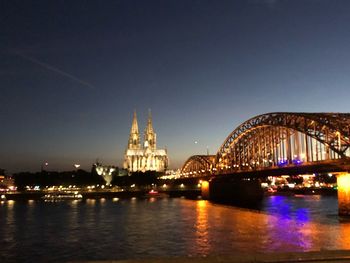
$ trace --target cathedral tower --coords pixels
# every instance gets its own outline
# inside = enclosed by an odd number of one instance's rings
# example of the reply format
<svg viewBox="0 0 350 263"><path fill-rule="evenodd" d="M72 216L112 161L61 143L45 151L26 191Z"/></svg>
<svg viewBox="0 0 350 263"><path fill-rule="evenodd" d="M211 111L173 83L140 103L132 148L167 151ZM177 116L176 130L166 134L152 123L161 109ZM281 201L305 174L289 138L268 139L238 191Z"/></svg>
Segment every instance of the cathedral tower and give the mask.
<svg viewBox="0 0 350 263"><path fill-rule="evenodd" d="M144 134L144 148L147 149L155 150L156 148L156 135L153 129L151 112L149 109L148 120L147 125Z"/></svg>
<svg viewBox="0 0 350 263"><path fill-rule="evenodd" d="M132 126L130 132L128 144L128 149L135 149L133 150L141 149L140 136L138 128L137 116L136 115L136 111L135 109L133 117Z"/></svg>

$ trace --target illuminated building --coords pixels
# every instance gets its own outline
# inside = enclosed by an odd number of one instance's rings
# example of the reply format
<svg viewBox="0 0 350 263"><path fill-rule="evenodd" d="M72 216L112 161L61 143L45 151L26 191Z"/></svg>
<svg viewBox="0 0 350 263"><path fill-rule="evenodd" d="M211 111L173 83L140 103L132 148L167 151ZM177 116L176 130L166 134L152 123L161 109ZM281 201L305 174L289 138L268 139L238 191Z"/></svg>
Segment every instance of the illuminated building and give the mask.
<svg viewBox="0 0 350 263"><path fill-rule="evenodd" d="M102 176L108 186L110 184L113 178L113 174L117 171L118 171L118 168L113 166L105 166L99 163L95 163L93 166L93 167L98 175Z"/></svg>
<svg viewBox="0 0 350 263"><path fill-rule="evenodd" d="M125 169L114 166L108 165L104 165L98 162L95 162L92 167L92 171L96 173L98 175L102 177L105 181L107 185L111 184L113 177L118 176L126 176L128 175L128 171Z"/></svg>
<svg viewBox="0 0 350 263"><path fill-rule="evenodd" d="M168 170L170 169L166 170L164 175L158 178L166 180L169 179L177 179L181 177L181 171L180 169L174 170Z"/></svg>
<svg viewBox="0 0 350 263"><path fill-rule="evenodd" d="M165 149L156 149L156 134L153 130L151 113L149 112L148 120L146 128L144 132L144 141L141 147L141 143L136 114L135 110L133 117L132 126L130 132L127 149L126 149L124 161L124 168L131 172L138 172L153 171L162 172L166 169L168 164L168 160L167 153Z"/></svg>

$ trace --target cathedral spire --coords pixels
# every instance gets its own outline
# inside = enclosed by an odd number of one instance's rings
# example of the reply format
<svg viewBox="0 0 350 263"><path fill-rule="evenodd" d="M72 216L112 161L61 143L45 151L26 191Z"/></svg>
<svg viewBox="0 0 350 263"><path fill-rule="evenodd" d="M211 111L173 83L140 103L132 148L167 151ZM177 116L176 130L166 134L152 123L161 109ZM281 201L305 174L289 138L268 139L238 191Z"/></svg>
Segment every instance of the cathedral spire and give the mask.
<svg viewBox="0 0 350 263"><path fill-rule="evenodd" d="M130 135L134 133L139 133L138 128L138 124L137 119L136 110L134 110L133 117L132 125L130 133Z"/></svg>
<svg viewBox="0 0 350 263"><path fill-rule="evenodd" d="M138 127L137 117L136 114L136 110L135 110L133 115L133 119L131 128L129 137L128 148L131 149L140 149L141 146L140 141L140 137Z"/></svg>
<svg viewBox="0 0 350 263"><path fill-rule="evenodd" d="M146 128L144 134L144 148L156 149L156 135L153 129L152 120L151 110L149 109L148 115L148 119Z"/></svg>
<svg viewBox="0 0 350 263"><path fill-rule="evenodd" d="M152 118L151 111L149 108L148 113L148 120L146 129L146 133L151 133L155 132L153 131Z"/></svg>

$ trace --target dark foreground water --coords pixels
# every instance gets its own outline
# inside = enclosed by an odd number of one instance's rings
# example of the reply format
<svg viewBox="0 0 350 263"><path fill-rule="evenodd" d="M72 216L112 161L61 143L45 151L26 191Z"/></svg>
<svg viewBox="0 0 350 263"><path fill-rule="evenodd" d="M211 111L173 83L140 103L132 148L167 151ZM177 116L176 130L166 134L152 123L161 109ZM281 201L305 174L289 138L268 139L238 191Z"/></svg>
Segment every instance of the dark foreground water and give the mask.
<svg viewBox="0 0 350 263"><path fill-rule="evenodd" d="M290 197L280 196L272 196L266 198L260 211L213 204L207 201L169 198L159 199L129 199L121 200L91 199L83 201L45 202L33 201L21 202L10 201L2 202L0 206L0 262L45 262L106 259L120 259L173 256L190 256L223 255L238 252L268 252L311 251L323 249L350 249L350 222L337 216L337 197L305 196Z"/></svg>

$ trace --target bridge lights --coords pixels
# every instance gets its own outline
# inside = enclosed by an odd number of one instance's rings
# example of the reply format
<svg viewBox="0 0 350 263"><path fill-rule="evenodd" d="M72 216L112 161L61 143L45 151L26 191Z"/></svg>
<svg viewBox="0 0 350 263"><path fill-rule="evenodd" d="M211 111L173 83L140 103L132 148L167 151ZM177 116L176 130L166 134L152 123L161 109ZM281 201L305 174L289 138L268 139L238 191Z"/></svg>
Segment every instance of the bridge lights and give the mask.
<svg viewBox="0 0 350 263"><path fill-rule="evenodd" d="M292 160L293 164L298 165L302 164L303 162L303 161L297 158Z"/></svg>
<svg viewBox="0 0 350 263"><path fill-rule="evenodd" d="M289 160L285 159L281 158L283 159L279 159L278 164L278 166L283 166L287 165L288 161Z"/></svg>
<svg viewBox="0 0 350 263"><path fill-rule="evenodd" d="M339 131L335 131L337 132L335 133L337 137L338 144L338 148L341 149L341 143L340 136L340 132Z"/></svg>

